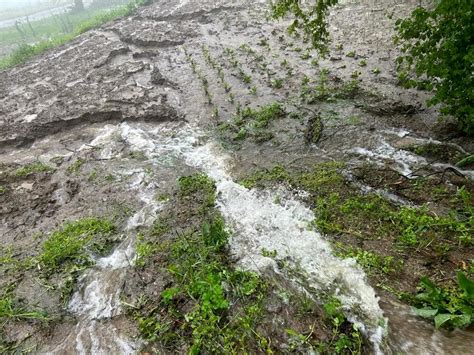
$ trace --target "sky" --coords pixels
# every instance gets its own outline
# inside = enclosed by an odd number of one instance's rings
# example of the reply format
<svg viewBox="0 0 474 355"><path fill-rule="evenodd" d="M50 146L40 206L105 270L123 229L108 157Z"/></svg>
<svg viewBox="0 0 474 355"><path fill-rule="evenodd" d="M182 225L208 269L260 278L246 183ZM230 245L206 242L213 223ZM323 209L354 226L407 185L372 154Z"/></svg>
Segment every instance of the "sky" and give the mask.
<svg viewBox="0 0 474 355"><path fill-rule="evenodd" d="M0 12L5 9L24 8L33 5L41 3L52 3L56 2L61 3L68 2L72 2L72 0L66 1L68 0L0 0Z"/></svg>
<svg viewBox="0 0 474 355"><path fill-rule="evenodd" d="M38 0L0 0L0 8L10 8L21 7L33 4L33 3L37 3L40 1Z"/></svg>

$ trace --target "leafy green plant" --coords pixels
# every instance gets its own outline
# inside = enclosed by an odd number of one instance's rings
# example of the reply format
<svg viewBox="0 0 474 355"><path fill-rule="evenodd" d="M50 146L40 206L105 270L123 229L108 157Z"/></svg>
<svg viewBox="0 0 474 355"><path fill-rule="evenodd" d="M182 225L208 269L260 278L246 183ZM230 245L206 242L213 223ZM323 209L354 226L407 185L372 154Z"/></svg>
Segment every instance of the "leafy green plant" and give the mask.
<svg viewBox="0 0 474 355"><path fill-rule="evenodd" d="M362 335L360 331L356 326L349 323L343 312L341 303L337 298L332 298L325 303L324 306L325 315L330 321L332 325L332 337L329 343L328 348L333 351L328 352L337 354L350 353L360 354L362 347ZM352 329L350 331L344 330L346 328Z"/></svg>
<svg viewBox="0 0 474 355"><path fill-rule="evenodd" d="M277 79L275 79L271 81L271 86L276 89L279 89L283 87L283 81L284 83L283 79L279 78Z"/></svg>
<svg viewBox="0 0 474 355"><path fill-rule="evenodd" d="M438 286L426 277L423 277L420 282L422 292L411 298L412 303L416 306L415 310L418 315L433 320L436 327L455 328L463 328L468 326L473 323L474 317L474 281L470 280L464 273L458 271L457 275L458 289L444 289Z"/></svg>
<svg viewBox="0 0 474 355"><path fill-rule="evenodd" d="M474 108L472 104L474 97L474 78L472 74L472 64L474 60L474 46L472 34L474 33L474 14L471 0L439 0L434 7L428 9L420 7L413 11L409 18L397 21L397 32L396 43L400 44L403 53L397 60L399 75L402 83L408 87L418 87L434 91L434 97L427 102L431 105L444 104L442 112L457 117L460 129L469 135L474 135Z"/></svg>

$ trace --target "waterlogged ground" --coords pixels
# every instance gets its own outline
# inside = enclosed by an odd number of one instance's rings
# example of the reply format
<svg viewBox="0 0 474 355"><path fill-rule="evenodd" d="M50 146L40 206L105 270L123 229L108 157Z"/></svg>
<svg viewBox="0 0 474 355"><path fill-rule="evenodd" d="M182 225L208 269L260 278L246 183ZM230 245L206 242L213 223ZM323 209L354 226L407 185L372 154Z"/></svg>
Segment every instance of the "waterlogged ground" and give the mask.
<svg viewBox="0 0 474 355"><path fill-rule="evenodd" d="M471 278L474 270L472 245L473 165L454 166L474 150L474 142L457 135L450 120L440 122L437 108L426 108L428 93L403 89L397 85L394 61L397 52L391 41L395 19L409 14L418 1L353 1L337 6L331 15L333 41L329 58L320 59L301 38L286 34L286 24L268 21L265 1L162 1L138 11L136 16L111 23L11 70L0 73L0 275L0 352L72 353L269 352L468 354L474 344L473 330L436 330L431 320L416 316L411 307L422 276L459 296L455 273L459 271Z"/></svg>

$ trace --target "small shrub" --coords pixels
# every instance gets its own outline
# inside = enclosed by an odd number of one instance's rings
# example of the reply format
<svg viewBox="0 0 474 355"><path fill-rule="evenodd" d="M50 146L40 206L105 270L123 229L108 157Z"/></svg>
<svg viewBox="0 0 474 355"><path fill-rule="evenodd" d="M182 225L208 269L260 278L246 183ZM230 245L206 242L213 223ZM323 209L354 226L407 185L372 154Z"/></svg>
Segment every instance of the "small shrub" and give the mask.
<svg viewBox="0 0 474 355"><path fill-rule="evenodd" d="M464 328L473 323L474 318L474 282L468 278L464 273L458 271L457 276L458 287L454 289L444 289L439 287L426 277L421 278L420 287L423 291L410 299L415 306L416 313L420 316L433 320L436 328L444 327L445 328Z"/></svg>

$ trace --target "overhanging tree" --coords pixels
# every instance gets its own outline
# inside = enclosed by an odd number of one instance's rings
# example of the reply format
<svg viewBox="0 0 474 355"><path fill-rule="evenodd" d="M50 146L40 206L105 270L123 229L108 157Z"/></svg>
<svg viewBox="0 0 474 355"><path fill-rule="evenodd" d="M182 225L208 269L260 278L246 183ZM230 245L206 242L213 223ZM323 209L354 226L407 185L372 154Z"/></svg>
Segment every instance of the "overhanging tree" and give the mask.
<svg viewBox="0 0 474 355"><path fill-rule="evenodd" d="M474 135L474 4L473 0L439 0L436 6L431 10L420 8L416 9L409 18L397 21L398 36L395 41L400 44L403 54L397 59L398 69L403 83L408 87L423 87L434 91L434 95L429 104L443 103L442 113L454 115L458 120L460 128L468 135Z"/></svg>

